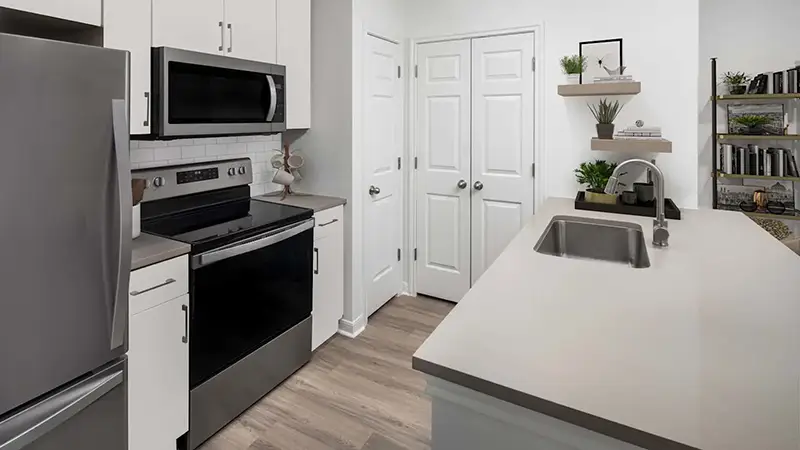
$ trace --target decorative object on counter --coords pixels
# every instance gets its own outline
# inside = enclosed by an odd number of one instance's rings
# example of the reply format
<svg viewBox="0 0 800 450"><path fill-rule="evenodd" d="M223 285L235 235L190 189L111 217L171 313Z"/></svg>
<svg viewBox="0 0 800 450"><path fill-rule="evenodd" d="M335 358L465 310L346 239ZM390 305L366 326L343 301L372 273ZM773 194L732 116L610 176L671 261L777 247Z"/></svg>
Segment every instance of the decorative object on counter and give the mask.
<svg viewBox="0 0 800 450"><path fill-rule="evenodd" d="M616 68L624 66L623 59L623 53L622 38L612 39L579 42L579 57L586 58L587 66L584 72L581 74L580 83L585 84L597 77L603 77L609 75L603 67Z"/></svg>
<svg viewBox="0 0 800 450"><path fill-rule="evenodd" d="M769 77L765 74L758 74L750 83L747 92L748 95L755 95L766 94L768 90L768 83Z"/></svg>
<svg viewBox="0 0 800 450"><path fill-rule="evenodd" d="M762 218L750 218L762 228L768 232L777 239L782 241L790 237L792 233L789 227L783 222L779 220Z"/></svg>
<svg viewBox="0 0 800 450"><path fill-rule="evenodd" d="M298 151L291 151L287 144L281 153L277 152L270 160L270 164L275 170L270 182L283 186L283 190L282 199L289 195L294 194L290 186L296 182L302 180L302 176L299 171L305 164L305 157Z"/></svg>
<svg viewBox="0 0 800 450"><path fill-rule="evenodd" d="M638 197L636 192L634 191L623 191L620 197L623 204L628 205L636 205L638 201Z"/></svg>
<svg viewBox="0 0 800 450"><path fill-rule="evenodd" d="M563 56L560 63L563 73L566 74L568 84L579 84L580 82L581 75L585 70L587 66L587 60L585 56L577 55Z"/></svg>
<svg viewBox="0 0 800 450"><path fill-rule="evenodd" d="M637 196L637 203L641 205L650 205L654 203L655 197L655 185L651 182L638 182L633 184L633 189Z"/></svg>
<svg viewBox="0 0 800 450"><path fill-rule="evenodd" d="M614 194L605 194L604 189L617 166L617 163L610 163L604 160L596 160L593 162L585 162L580 164L579 168L575 169L576 178L579 183L588 187L585 197L588 202L611 204L616 204L618 196ZM619 185L624 186L624 184Z"/></svg>
<svg viewBox="0 0 800 450"><path fill-rule="evenodd" d="M147 186L147 181L144 179L131 179L133 213L132 218L132 238L135 239L141 235L141 202L143 198L145 190Z"/></svg>
<svg viewBox="0 0 800 450"><path fill-rule="evenodd" d="M656 207L654 201L649 205L640 205L642 204L628 205L621 201L615 204L608 204L589 202L586 197L586 193L582 191L577 194L574 204L575 209L580 210L584 210L645 217L656 217ZM676 220L681 220L681 212L672 199L667 198L665 201L665 213L667 219Z"/></svg>
<svg viewBox="0 0 800 450"><path fill-rule="evenodd" d="M738 135L785 135L785 112L783 104L766 104L731 104L727 106L728 120L728 133Z"/></svg>
<svg viewBox="0 0 800 450"><path fill-rule="evenodd" d="M593 105L587 104L588 107L597 121L598 122L596 126L599 139L613 139L614 131L614 121L622 109L619 101L609 102L606 98L602 99L598 105Z"/></svg>
<svg viewBox="0 0 800 450"><path fill-rule="evenodd" d="M730 95L742 95L746 93L751 77L743 72L734 72L730 71L722 74L722 80L727 87Z"/></svg>

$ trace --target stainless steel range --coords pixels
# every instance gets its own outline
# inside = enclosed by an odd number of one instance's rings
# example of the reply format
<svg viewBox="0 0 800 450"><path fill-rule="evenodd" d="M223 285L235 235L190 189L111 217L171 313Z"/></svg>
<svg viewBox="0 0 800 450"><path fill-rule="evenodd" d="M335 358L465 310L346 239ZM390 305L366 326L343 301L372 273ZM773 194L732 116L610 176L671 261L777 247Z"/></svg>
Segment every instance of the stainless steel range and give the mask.
<svg viewBox="0 0 800 450"><path fill-rule="evenodd" d="M194 449L261 398L309 360L311 353L311 336L313 233L314 222L311 210L251 200L249 184L252 180L252 168L249 158L134 171L133 177L149 180L142 208L142 231L191 244L190 299L190 431L181 446Z"/></svg>

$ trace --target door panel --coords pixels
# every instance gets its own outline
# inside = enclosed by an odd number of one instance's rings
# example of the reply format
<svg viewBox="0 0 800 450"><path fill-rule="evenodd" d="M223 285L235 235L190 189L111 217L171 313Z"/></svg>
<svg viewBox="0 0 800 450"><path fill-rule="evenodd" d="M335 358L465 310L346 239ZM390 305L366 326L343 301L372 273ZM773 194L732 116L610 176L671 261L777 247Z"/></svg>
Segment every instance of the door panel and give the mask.
<svg viewBox="0 0 800 450"><path fill-rule="evenodd" d="M370 315L402 290L402 272L397 253L402 247L402 229L401 174L396 161L402 154L403 119L402 114L402 84L396 73L403 57L400 46L371 36L367 37L364 80L367 90L364 107L365 129L364 156L366 174L364 190L365 200L365 245L364 250L367 287L367 311ZM370 194L369 189L373 186L381 191Z"/></svg>
<svg viewBox="0 0 800 450"><path fill-rule="evenodd" d="M472 205L472 284L476 281L492 263L533 213L534 183L532 166L534 159L534 83L532 67L534 52L534 34L520 34L477 39L472 40L472 183L483 183L483 190L473 188Z"/></svg>
<svg viewBox="0 0 800 450"><path fill-rule="evenodd" d="M164 46L213 54L223 54L223 42L225 34L223 0L153 0L152 4L153 10L152 24L153 28L153 47L159 47Z"/></svg>
<svg viewBox="0 0 800 450"><path fill-rule="evenodd" d="M130 211L130 193L126 205L120 206L120 186L130 185L129 169L118 174L112 118L112 99L127 99L127 54L121 51L40 40L4 34L0 36L0 86L6 86L0 108L0 133L3 137L3 164L0 170L0 204L13 213L13 220L0 220L0 247L10 260L0 274L2 297L0 307L0 373L0 414L54 389L126 353L127 345L112 345L112 322L115 310L120 314L127 302L126 295L115 308L121 262L130 260L130 252L125 256L120 237L130 239L130 228L122 229L121 211ZM118 141L121 155L128 153L127 142ZM118 131L127 139L127 129Z"/></svg>
<svg viewBox="0 0 800 450"><path fill-rule="evenodd" d="M276 0L227 0L225 4L225 54L238 58L270 63L277 63L277 17Z"/></svg>
<svg viewBox="0 0 800 450"><path fill-rule="evenodd" d="M418 45L419 77L417 81L417 154L418 158L417 187L417 290L421 293L452 301L458 301L470 289L470 188L471 183L470 126L470 40ZM461 180L466 183L467 189L458 188Z"/></svg>

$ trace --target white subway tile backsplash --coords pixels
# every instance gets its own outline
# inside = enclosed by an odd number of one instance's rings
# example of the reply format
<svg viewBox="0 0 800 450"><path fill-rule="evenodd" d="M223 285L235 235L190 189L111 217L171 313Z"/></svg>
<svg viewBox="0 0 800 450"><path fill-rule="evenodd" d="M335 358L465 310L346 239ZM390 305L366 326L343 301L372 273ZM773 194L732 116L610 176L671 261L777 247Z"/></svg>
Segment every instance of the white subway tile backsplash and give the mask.
<svg viewBox="0 0 800 450"><path fill-rule="evenodd" d="M154 154L155 160L163 161L176 160L181 160L181 147L163 147L154 149Z"/></svg>
<svg viewBox="0 0 800 450"><path fill-rule="evenodd" d="M242 154L247 153L247 144L243 143L232 143L227 146L229 155Z"/></svg>
<svg viewBox="0 0 800 450"><path fill-rule="evenodd" d="M144 148L138 148L134 149L131 149L130 153L131 163L138 163L150 161L154 161L154 149Z"/></svg>
<svg viewBox="0 0 800 450"><path fill-rule="evenodd" d="M197 158L206 156L206 145L194 145L193 146L181 147L181 158Z"/></svg>
<svg viewBox="0 0 800 450"><path fill-rule="evenodd" d="M221 138L217 138L217 142L221 144L227 144L234 143L238 142L236 137L219 137Z"/></svg>
<svg viewBox="0 0 800 450"><path fill-rule="evenodd" d="M225 144L214 144L206 146L206 156L220 156L228 154L227 145Z"/></svg>
<svg viewBox="0 0 800 450"><path fill-rule="evenodd" d="M166 141L167 146L172 147L179 147L193 144L193 140L189 139L180 139L178 140Z"/></svg>
<svg viewBox="0 0 800 450"><path fill-rule="evenodd" d="M139 147L139 141L130 141L130 149L138 149Z"/></svg>
<svg viewBox="0 0 800 450"><path fill-rule="evenodd" d="M156 148L164 146L163 142L157 141L138 141L139 148Z"/></svg>
<svg viewBox="0 0 800 450"><path fill-rule="evenodd" d="M215 144L218 142L217 138L201 138L197 139L193 139L193 143L196 145L204 145Z"/></svg>
<svg viewBox="0 0 800 450"><path fill-rule="evenodd" d="M246 144L247 152L249 153L264 152L268 149L265 142L251 142Z"/></svg>

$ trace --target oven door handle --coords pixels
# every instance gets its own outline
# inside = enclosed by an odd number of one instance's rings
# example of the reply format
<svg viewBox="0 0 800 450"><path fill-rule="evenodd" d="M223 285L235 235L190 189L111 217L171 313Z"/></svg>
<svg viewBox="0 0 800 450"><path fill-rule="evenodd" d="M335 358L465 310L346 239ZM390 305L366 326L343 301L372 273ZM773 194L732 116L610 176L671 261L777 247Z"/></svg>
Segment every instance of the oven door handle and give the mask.
<svg viewBox="0 0 800 450"><path fill-rule="evenodd" d="M313 229L315 225L314 219L312 218L298 224L287 226L255 237L246 241L237 243L198 255L192 257L192 268L195 269L207 266L223 260L249 253L291 238L305 231Z"/></svg>

